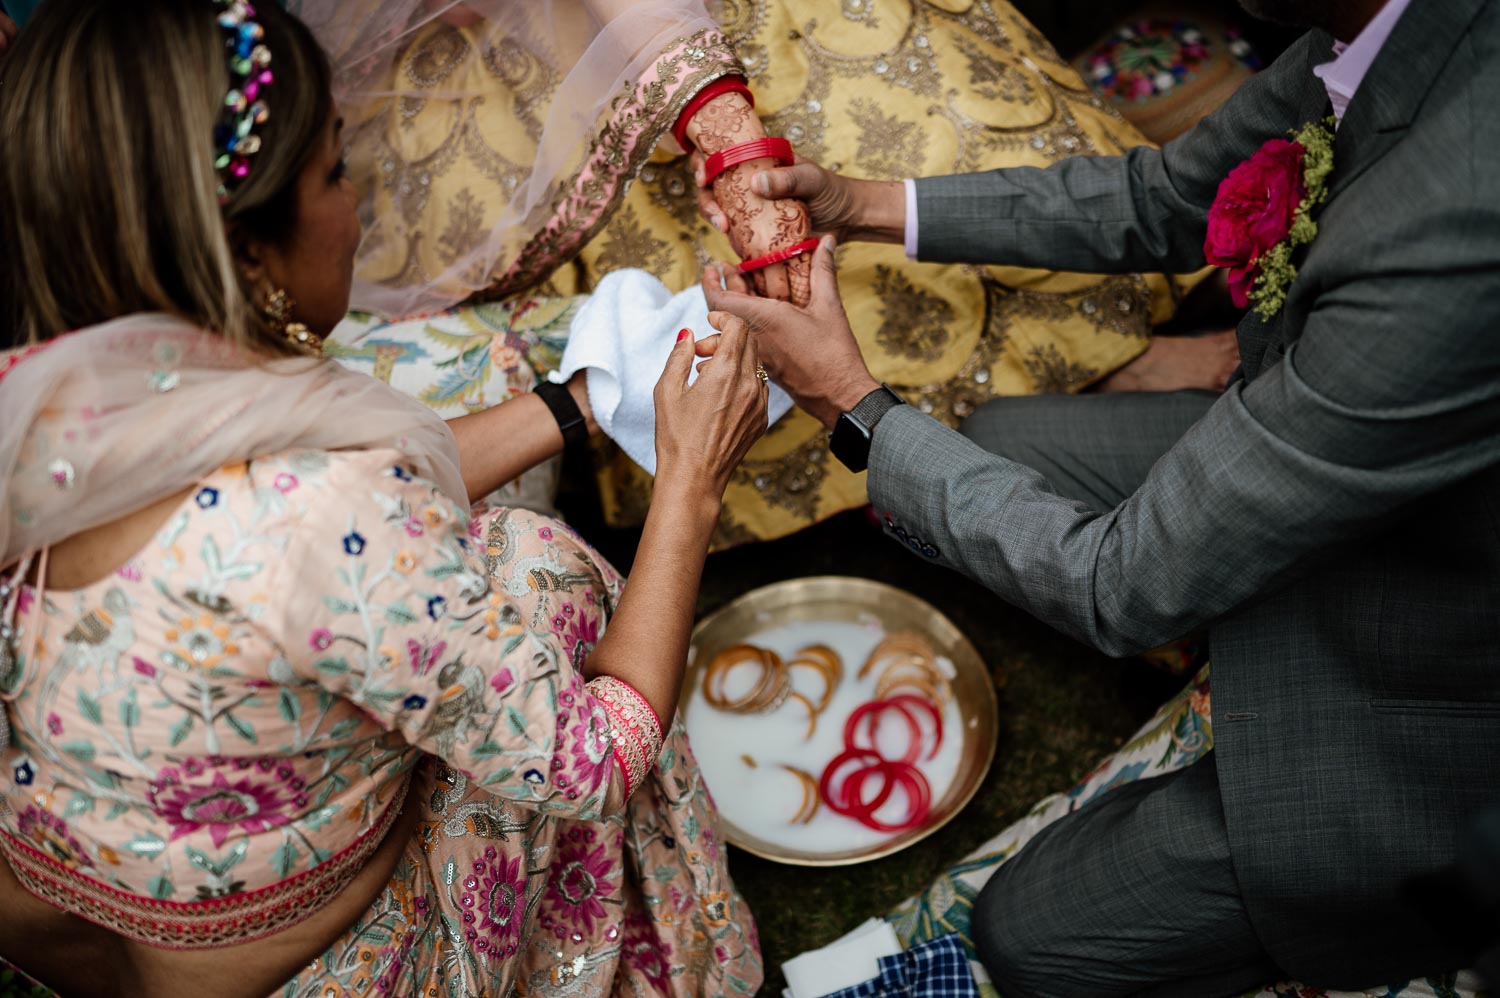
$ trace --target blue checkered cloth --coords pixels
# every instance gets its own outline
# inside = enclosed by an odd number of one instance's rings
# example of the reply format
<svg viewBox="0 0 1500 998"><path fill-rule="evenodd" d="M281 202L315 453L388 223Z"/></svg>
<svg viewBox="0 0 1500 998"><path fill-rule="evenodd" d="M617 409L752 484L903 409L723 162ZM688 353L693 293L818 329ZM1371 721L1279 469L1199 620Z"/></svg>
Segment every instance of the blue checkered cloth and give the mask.
<svg viewBox="0 0 1500 998"><path fill-rule="evenodd" d="M979 992L964 948L957 933L951 933L901 953L879 958L880 973L876 978L833 993L825 998L978 998Z"/></svg>

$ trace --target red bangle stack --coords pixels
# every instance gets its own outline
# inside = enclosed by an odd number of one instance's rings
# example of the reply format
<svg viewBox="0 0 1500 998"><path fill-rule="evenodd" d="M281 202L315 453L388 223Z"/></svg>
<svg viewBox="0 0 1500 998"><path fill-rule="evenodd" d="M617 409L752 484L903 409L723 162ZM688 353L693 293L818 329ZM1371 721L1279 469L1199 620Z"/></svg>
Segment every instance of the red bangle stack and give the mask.
<svg viewBox="0 0 1500 998"><path fill-rule="evenodd" d="M747 274L774 264L784 262L802 254L811 252L817 248L820 241L816 238L810 238L792 246L740 263L738 269L741 274Z"/></svg>
<svg viewBox="0 0 1500 998"><path fill-rule="evenodd" d="M699 91L688 103L680 114L672 130L673 136L681 147L691 153L695 146L687 136L688 125L704 105L716 98L728 93L741 93L753 108L756 103L744 77L732 75L718 78Z"/></svg>
<svg viewBox="0 0 1500 998"><path fill-rule="evenodd" d="M795 158L792 146L786 139L767 137L740 143L720 151L708 157L705 167L705 185L711 185L717 177L725 171L741 164L764 158L775 159L781 167L793 165Z"/></svg>

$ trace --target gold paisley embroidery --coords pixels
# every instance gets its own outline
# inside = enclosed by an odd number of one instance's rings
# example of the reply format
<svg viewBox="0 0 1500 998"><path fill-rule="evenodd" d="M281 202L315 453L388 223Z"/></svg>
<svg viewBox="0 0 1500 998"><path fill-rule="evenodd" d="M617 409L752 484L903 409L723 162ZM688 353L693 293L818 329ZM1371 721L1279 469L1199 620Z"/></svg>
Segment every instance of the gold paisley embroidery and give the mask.
<svg viewBox="0 0 1500 998"><path fill-rule="evenodd" d="M827 473L831 460L825 435L820 434L775 459L758 461L745 459L732 476L733 481L752 485L765 499L767 503L784 508L811 522L816 519L819 487Z"/></svg>
<svg viewBox="0 0 1500 998"><path fill-rule="evenodd" d="M876 101L859 98L852 101L852 121L860 128L856 161L869 179L900 179L907 176L921 176L924 156L917 122L903 121L896 115L883 113Z"/></svg>
<svg viewBox="0 0 1500 998"><path fill-rule="evenodd" d="M1017 295L986 275L980 278L985 295L985 318L976 347L955 375L943 382L900 387L909 404L951 426L955 426L970 415L981 404L997 395L993 372L1009 347L1009 332Z"/></svg>
<svg viewBox="0 0 1500 998"><path fill-rule="evenodd" d="M653 163L643 167L638 184L647 192L652 204L667 211L684 235L706 233L707 227L698 210L694 180L685 157L666 163Z"/></svg>
<svg viewBox="0 0 1500 998"><path fill-rule="evenodd" d="M450 264L460 256L471 251L481 243L486 233L482 204L465 186L448 203L448 225L438 237L438 246L443 250L443 260Z"/></svg>
<svg viewBox="0 0 1500 998"><path fill-rule="evenodd" d="M958 48L967 61L969 72L968 82L976 93L988 99L1010 103L1029 104L1036 99L1035 89L1025 75L1016 71L1014 67L1001 62L990 55L979 45L967 38L960 38Z"/></svg>
<svg viewBox="0 0 1500 998"><path fill-rule="evenodd" d="M461 32L451 27L443 27L428 35L415 47L406 61L406 75L411 84L421 89L433 89L445 82L462 63L469 51L469 43Z"/></svg>
<svg viewBox="0 0 1500 998"><path fill-rule="evenodd" d="M1128 336L1149 337L1151 328L1150 309L1152 294L1138 274L1108 280L1095 292L1082 297L1077 304L1077 312L1099 331L1109 331Z"/></svg>
<svg viewBox="0 0 1500 998"><path fill-rule="evenodd" d="M866 27L871 29L879 27L879 22L875 12L876 5L874 0L841 0L841 12L844 18L849 21L862 24Z"/></svg>
<svg viewBox="0 0 1500 998"><path fill-rule="evenodd" d="M917 287L901 272L885 265L877 265L873 291L881 300L882 324L875 334L876 342L887 351L915 360L933 360L940 357L949 338L948 324L955 318L952 307L947 301Z"/></svg>
<svg viewBox="0 0 1500 998"><path fill-rule="evenodd" d="M1099 372L1095 369L1079 362L1067 360L1055 344L1048 343L1032 349L1023 361L1034 382L1037 393L1056 393L1073 391L1089 383Z"/></svg>
<svg viewBox="0 0 1500 998"><path fill-rule="evenodd" d="M495 76L506 84L513 93L513 112L533 142L540 141L547 109L560 81L557 71L518 40L507 37L486 48L483 57L486 65Z"/></svg>
<svg viewBox="0 0 1500 998"><path fill-rule="evenodd" d="M654 236L651 231L643 226L633 207L627 205L606 228L604 247L597 261L600 275L624 268L641 268L651 273L663 273L669 265L668 244Z"/></svg>
<svg viewBox="0 0 1500 998"><path fill-rule="evenodd" d="M831 94L832 80L830 75L814 73L810 77L807 86L798 101L775 113L764 116L764 124L769 134L786 138L793 143L800 156L816 162L824 161L827 153L824 137L831 124L825 112L825 105ZM830 169L838 169L836 164L828 164Z"/></svg>

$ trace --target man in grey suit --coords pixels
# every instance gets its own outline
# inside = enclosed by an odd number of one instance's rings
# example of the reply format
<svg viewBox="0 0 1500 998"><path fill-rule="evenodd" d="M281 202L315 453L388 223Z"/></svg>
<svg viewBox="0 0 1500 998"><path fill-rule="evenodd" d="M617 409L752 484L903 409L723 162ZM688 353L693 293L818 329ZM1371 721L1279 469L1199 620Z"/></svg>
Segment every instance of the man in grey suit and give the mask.
<svg viewBox="0 0 1500 998"><path fill-rule="evenodd" d="M712 267L704 279L711 306L748 320L770 373L834 433L834 452L855 468L868 461L870 499L904 546L980 580L1004 598L1090 645L1121 657L1208 626L1213 660L1214 751L1189 770L1119 788L1051 826L995 875L974 912L974 942L1004 995L1234 994L1285 974L1322 987L1361 988L1458 968L1472 957L1401 901L1402 882L1453 863L1458 830L1500 795L1500 0L1276 0L1270 13L1314 28L1196 129L1163 149L916 182L908 200L902 186L844 179L807 163L758 175L761 194L805 198L825 239L814 259L814 299L805 309L750 297L739 279ZM1224 395L1158 394L1037 397L991 402L958 433L900 403L864 367L837 296L832 237L901 241L912 221L918 258L1108 272L1193 270L1204 264L1205 217L1221 180L1263 143L1339 112L1329 195L1284 306L1268 321L1251 312L1238 327L1242 371ZM1338 38L1366 64L1332 71Z"/></svg>

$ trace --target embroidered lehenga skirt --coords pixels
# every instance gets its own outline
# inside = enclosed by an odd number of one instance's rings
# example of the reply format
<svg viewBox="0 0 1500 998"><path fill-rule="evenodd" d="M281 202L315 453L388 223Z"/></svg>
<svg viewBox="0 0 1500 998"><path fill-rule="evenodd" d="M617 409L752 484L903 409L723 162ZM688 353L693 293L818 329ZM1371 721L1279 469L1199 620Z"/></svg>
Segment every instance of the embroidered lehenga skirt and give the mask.
<svg viewBox="0 0 1500 998"><path fill-rule="evenodd" d="M1014 9L1001 0L727 0L708 5L720 23L668 45L639 79L625 82L594 140L587 176L558 190L547 227L516 259L502 257L475 299L561 303L622 268L644 268L676 291L696 283L706 262L735 259L727 239L699 216L688 158L663 138L692 94L726 72L746 75L768 133L791 139L799 155L851 176L885 180L1051 163L1073 155L1113 155L1147 140L1101 100ZM993 396L1078 391L1137 357L1197 278L1162 275L1079 275L1008 267L915 264L897 246L856 243L839 249L840 290L870 369L924 411L953 426ZM377 149L363 181L378 193L368 210L377 222L365 260L382 281L410 281L450 265L466 247L481 244L526 178L525 165L557 82L540 77L523 41L487 51L470 30L434 23L413 42L392 74L404 97L359 133ZM813 419L794 410L757 443L730 482L714 547L779 537L867 501L863 479L830 458L825 434ZM598 482L606 515L613 525L639 525L649 504L651 476L608 445L599 456ZM440 396L466 378L463 360L435 383ZM445 88L485 92L457 107L441 98ZM400 218L407 239L397 245L380 239L390 220Z"/></svg>
<svg viewBox="0 0 1500 998"><path fill-rule="evenodd" d="M557 995L562 996L750 995L759 987L761 971L753 924L731 885L714 870L723 870L710 802L679 729L668 740L659 766L632 798L623 817L601 822L569 822L517 814L446 766L430 759L416 771L408 805L421 808L419 836L410 843L385 889L353 926L276 994L285 998L382 995L403 996ZM530 850L518 856L507 852L519 836L536 832L517 823L551 820L554 828L530 840ZM531 883L530 899L515 886Z"/></svg>

